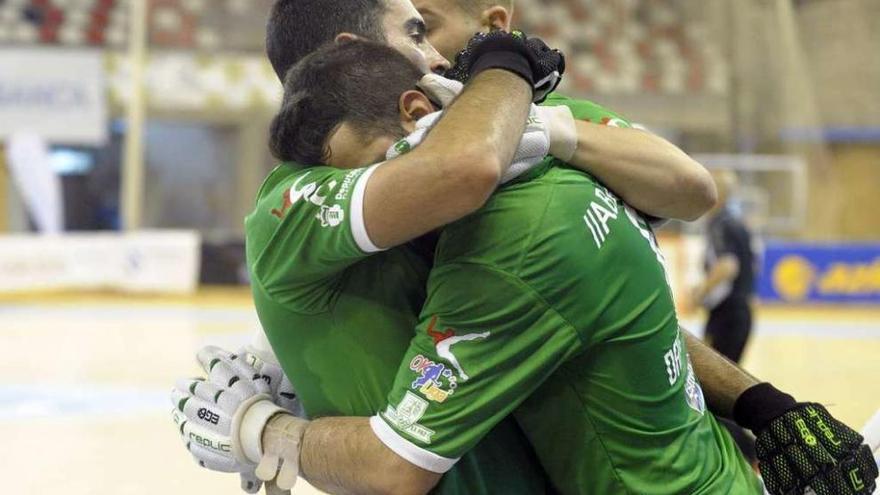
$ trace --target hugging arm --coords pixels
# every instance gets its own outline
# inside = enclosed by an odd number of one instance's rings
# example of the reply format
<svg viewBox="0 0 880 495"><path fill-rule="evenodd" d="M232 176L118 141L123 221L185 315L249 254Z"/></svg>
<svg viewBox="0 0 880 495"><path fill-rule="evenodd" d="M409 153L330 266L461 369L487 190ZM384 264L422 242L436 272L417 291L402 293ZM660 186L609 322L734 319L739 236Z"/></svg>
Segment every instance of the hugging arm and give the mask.
<svg viewBox="0 0 880 495"><path fill-rule="evenodd" d="M734 405L743 392L752 387L759 384L759 380L714 350L688 331L681 329L696 374L704 391L708 406L712 412L722 417L733 419Z"/></svg>
<svg viewBox="0 0 880 495"><path fill-rule="evenodd" d="M441 475L418 467L393 452L378 439L371 429L368 417L329 417L312 421L304 434L300 462L301 475L317 488L332 494L411 494L418 495L426 493L439 481Z"/></svg>
<svg viewBox="0 0 880 495"><path fill-rule="evenodd" d="M377 167L366 186L363 213L367 232L374 245L382 248L398 245L465 216L481 207L496 188L501 177L510 164L524 132L533 91L522 78L502 70L488 70L476 76L421 144L411 152Z"/></svg>
<svg viewBox="0 0 880 495"><path fill-rule="evenodd" d="M312 422L305 431L300 456L301 475L317 486L333 493L389 493L422 494L430 490L445 472L536 389L563 362L579 350L579 339L561 318L554 315L516 278L483 266L447 266L443 280L436 284L423 318L401 363L386 409L371 418L325 418ZM483 284L477 287L471 281L477 275ZM449 328L468 328L467 333ZM424 371L415 373L413 365Z"/></svg>
<svg viewBox="0 0 880 495"><path fill-rule="evenodd" d="M655 217L691 221L695 220L707 212L715 203L717 194L710 174L704 167L670 142L652 133L639 129L607 126L578 120L576 124L578 143L577 149L569 163L594 175L636 209Z"/></svg>
<svg viewBox="0 0 880 495"><path fill-rule="evenodd" d="M592 102L573 100L558 96L547 105L540 108L539 115L547 123L551 133L551 155L596 177L628 203L640 211L654 217L690 221L699 218L715 204L717 197L715 185L708 171L676 146L659 136L644 130L633 128L629 122L610 111Z"/></svg>

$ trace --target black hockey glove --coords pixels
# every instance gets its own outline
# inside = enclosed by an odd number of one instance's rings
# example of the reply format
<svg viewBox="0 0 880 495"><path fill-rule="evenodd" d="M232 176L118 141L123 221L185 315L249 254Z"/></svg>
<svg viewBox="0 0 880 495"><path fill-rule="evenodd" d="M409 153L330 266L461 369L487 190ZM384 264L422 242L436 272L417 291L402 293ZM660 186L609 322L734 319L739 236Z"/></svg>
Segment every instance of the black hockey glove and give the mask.
<svg viewBox="0 0 880 495"><path fill-rule="evenodd" d="M872 454L861 435L836 419L821 404L796 402L793 397L780 391L768 383L762 383L749 389L738 398L734 407L734 418L740 426L751 429L756 436L756 451L761 472L768 490L773 495L801 495L809 487L818 495L865 495L873 493L879 473Z"/></svg>
<svg viewBox="0 0 880 495"><path fill-rule="evenodd" d="M469 42L466 48L457 55L455 65L445 73L446 77L465 83L482 71L493 68L507 70L518 75L527 81L534 89L533 102L538 103L543 102L546 98L559 84L565 71L565 59L562 53L554 49L550 49L540 38L529 38L519 30L509 33L502 31L494 31L487 33L477 33Z"/></svg>

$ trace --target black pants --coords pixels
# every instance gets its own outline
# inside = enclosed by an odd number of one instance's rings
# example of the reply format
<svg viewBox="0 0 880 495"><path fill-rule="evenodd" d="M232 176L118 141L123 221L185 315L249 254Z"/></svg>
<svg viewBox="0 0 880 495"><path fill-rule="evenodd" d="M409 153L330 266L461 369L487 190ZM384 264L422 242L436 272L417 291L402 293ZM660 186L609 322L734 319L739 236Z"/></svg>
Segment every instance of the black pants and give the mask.
<svg viewBox="0 0 880 495"><path fill-rule="evenodd" d="M734 362L739 363L752 329L752 317L750 305L746 301L732 300L728 299L710 311L709 317L706 327L706 340L714 349Z"/></svg>

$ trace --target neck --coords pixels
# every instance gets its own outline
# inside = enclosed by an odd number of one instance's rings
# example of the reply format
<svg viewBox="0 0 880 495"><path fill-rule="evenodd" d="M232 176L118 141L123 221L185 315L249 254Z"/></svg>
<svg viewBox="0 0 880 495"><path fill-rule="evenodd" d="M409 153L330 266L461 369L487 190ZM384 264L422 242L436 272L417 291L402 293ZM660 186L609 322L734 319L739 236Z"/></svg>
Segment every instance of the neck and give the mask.
<svg viewBox="0 0 880 495"><path fill-rule="evenodd" d="M394 143L394 139L390 137L377 137L368 142L352 142L345 146L331 147L331 155L327 164L336 168L349 169L357 168L381 162L385 160L386 152L390 146Z"/></svg>

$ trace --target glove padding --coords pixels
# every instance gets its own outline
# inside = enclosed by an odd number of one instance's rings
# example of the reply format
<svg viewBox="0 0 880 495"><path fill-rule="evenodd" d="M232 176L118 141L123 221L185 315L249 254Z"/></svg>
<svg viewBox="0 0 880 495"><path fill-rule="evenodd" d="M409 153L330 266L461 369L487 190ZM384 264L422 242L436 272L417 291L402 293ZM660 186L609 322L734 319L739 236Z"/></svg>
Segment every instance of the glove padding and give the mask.
<svg viewBox="0 0 880 495"><path fill-rule="evenodd" d="M878 470L869 447L863 444L864 440L862 436L831 416L823 406L815 403L799 403L786 412L772 420L764 427L755 432L757 436L756 449L760 469L768 491L772 494L803 494L809 486L817 495L871 494L875 488Z"/></svg>
<svg viewBox="0 0 880 495"><path fill-rule="evenodd" d="M260 433L262 425L272 416L284 410L272 403L270 387L262 375L239 356L215 347L208 347L198 352L198 360L208 375L207 380L201 378L178 381L171 395L173 406L172 416L188 449L200 466L216 471L241 473L242 489L249 493L259 492L261 484L255 473L260 456Z"/></svg>
<svg viewBox="0 0 880 495"><path fill-rule="evenodd" d="M578 139L577 130L574 116L570 108L564 105L556 106L536 106L531 110L532 115L540 119L545 125L549 133L550 139L549 153L564 162L570 161L577 149ZM422 77L418 86L437 107L444 108L448 107L463 90L463 84L455 80L431 73Z"/></svg>
<svg viewBox="0 0 880 495"><path fill-rule="evenodd" d="M306 419L307 417L300 401L292 384L283 371L280 365L267 361L265 361L255 354L248 352L246 353L240 353L243 357L248 365L254 368L256 374L260 374L260 379L264 381L268 385L272 400L275 404L281 407L294 416Z"/></svg>
<svg viewBox="0 0 880 495"><path fill-rule="evenodd" d="M422 77L417 85L419 89L423 91L434 104L440 108L447 108L457 96L462 92L464 85L460 82L456 80L444 77L438 74L431 73Z"/></svg>
<svg viewBox="0 0 880 495"><path fill-rule="evenodd" d="M536 111L537 107L533 105L523 137L512 160L512 164L502 176L500 183L504 184L520 176L542 162L549 152L550 146L550 137L548 128L543 121L537 115ZM397 142L389 148L386 154L386 159L391 160L408 152L420 144L433 126L441 119L443 112L437 111L424 117L417 122L415 131L406 137Z"/></svg>
<svg viewBox="0 0 880 495"><path fill-rule="evenodd" d="M565 57L559 50L551 49L540 38L529 38L521 31L506 32L502 31L493 31L486 33L476 33L461 52L456 56L455 65L446 72L445 77L465 83L481 71L493 68L498 68L510 71L525 79L534 88L533 102L541 103L559 84L565 71Z"/></svg>
<svg viewBox="0 0 880 495"><path fill-rule="evenodd" d="M256 370L268 384L275 404L285 409L291 414L300 418L307 419L304 409L291 382L285 374L262 328L257 328L251 340L238 354L245 357L246 362Z"/></svg>

